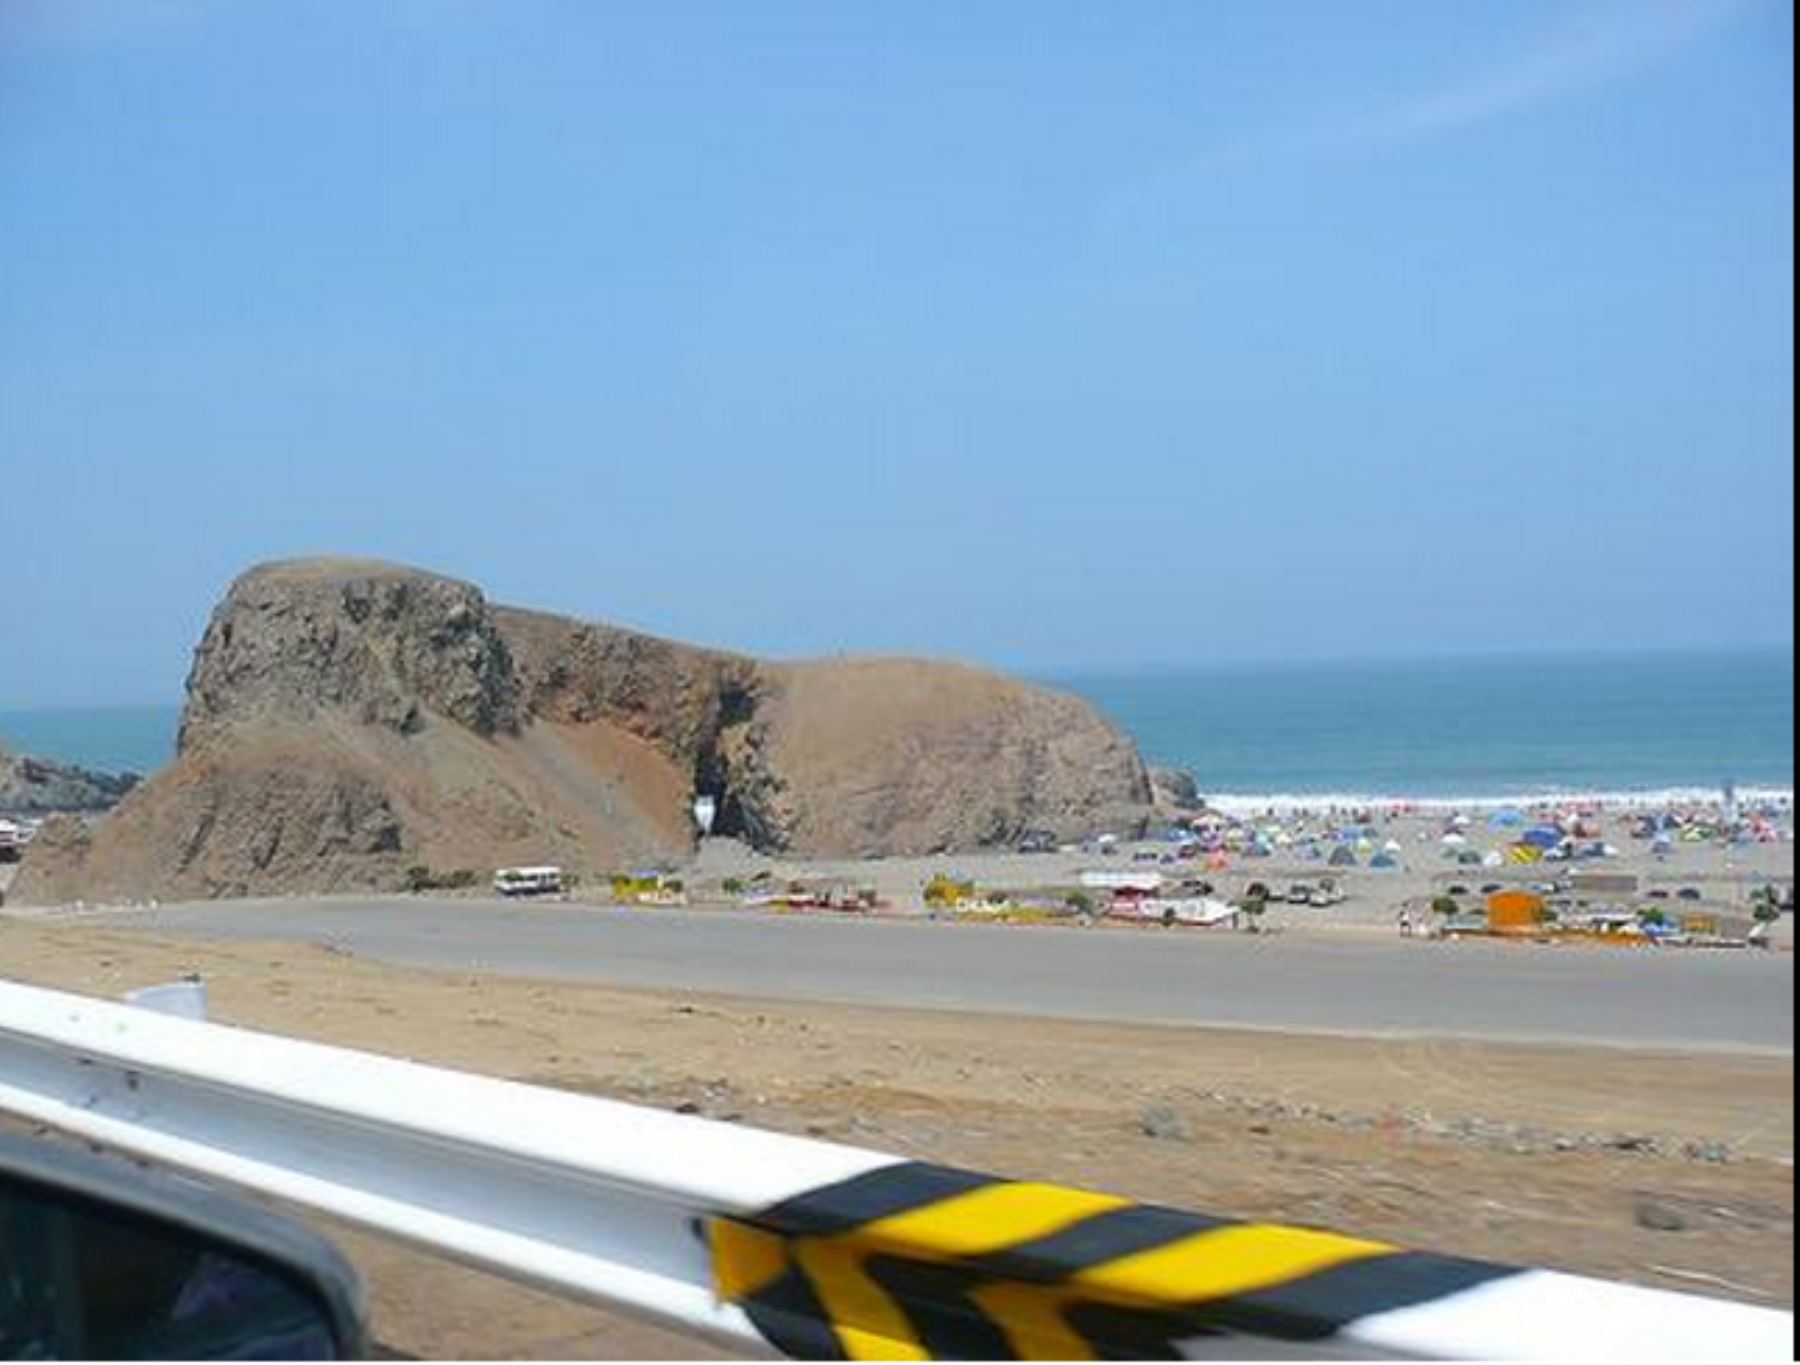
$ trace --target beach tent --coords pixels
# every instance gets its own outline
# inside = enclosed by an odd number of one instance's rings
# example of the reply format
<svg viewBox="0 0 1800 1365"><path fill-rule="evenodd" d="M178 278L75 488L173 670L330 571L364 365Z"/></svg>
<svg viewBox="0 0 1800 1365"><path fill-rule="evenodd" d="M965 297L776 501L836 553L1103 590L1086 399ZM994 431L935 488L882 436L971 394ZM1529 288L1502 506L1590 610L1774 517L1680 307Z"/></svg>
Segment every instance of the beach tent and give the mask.
<svg viewBox="0 0 1800 1365"><path fill-rule="evenodd" d="M1506 853L1506 861L1516 865L1531 865L1543 861L1544 850L1535 844L1518 842L1508 846Z"/></svg>
<svg viewBox="0 0 1800 1365"><path fill-rule="evenodd" d="M1489 820L1489 826L1496 829L1513 828L1525 824L1525 817L1522 812L1511 808L1505 808L1494 813Z"/></svg>
<svg viewBox="0 0 1800 1365"><path fill-rule="evenodd" d="M1548 851L1562 844L1564 837L1561 831L1549 826L1538 826L1527 830L1520 836L1518 842L1531 845L1543 851Z"/></svg>
<svg viewBox="0 0 1800 1365"><path fill-rule="evenodd" d="M1384 851L1375 855L1369 865L1372 869L1387 870L1392 870L1399 867L1399 860L1390 852Z"/></svg>
<svg viewBox="0 0 1800 1365"><path fill-rule="evenodd" d="M1449 849L1459 849L1465 847L1469 841L1463 834L1451 832L1442 836L1439 843Z"/></svg>
<svg viewBox="0 0 1800 1365"><path fill-rule="evenodd" d="M1396 840L1390 839L1384 843L1382 851L1391 854L1399 854L1402 850L1402 845Z"/></svg>
<svg viewBox="0 0 1800 1365"><path fill-rule="evenodd" d="M1481 855L1480 866L1490 869L1496 869L1505 865L1506 858L1499 850L1491 850Z"/></svg>
<svg viewBox="0 0 1800 1365"><path fill-rule="evenodd" d="M1470 848L1466 848L1459 851L1456 856L1456 862L1462 866L1475 867L1485 865L1487 855L1478 850Z"/></svg>
<svg viewBox="0 0 1800 1365"><path fill-rule="evenodd" d="M1340 844L1332 853L1328 861L1330 866L1337 867L1353 867L1358 865L1358 861L1355 851L1351 846Z"/></svg>

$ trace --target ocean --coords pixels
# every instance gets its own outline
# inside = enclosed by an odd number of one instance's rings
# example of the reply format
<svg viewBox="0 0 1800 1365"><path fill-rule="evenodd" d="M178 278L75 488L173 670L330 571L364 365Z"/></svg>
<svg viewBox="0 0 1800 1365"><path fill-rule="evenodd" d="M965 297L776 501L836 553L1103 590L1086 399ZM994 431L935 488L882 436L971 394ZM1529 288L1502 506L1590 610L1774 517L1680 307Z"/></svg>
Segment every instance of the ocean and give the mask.
<svg viewBox="0 0 1800 1365"><path fill-rule="evenodd" d="M177 704L102 708L51 708L0 710L0 747L12 752L77 765L104 772L133 772L144 776L172 761L181 709Z"/></svg>
<svg viewBox="0 0 1800 1365"><path fill-rule="evenodd" d="M1717 794L1727 781L1747 794L1792 796L1794 766L1794 659L1791 649L1732 653L1559 656L1231 666L1151 672L1059 676L1048 681L1085 696L1135 737L1149 761L1192 771L1204 793L1223 802L1367 804L1391 799L1479 805L1571 794L1658 801Z"/></svg>
<svg viewBox="0 0 1800 1365"><path fill-rule="evenodd" d="M1236 665L1133 672L1066 674L1039 679L1085 696L1134 736L1150 762L1191 770L1206 794L1222 801L1333 800L1342 805L1393 799L1494 803L1569 792L1656 800L1717 791L1728 780L1746 792L1791 795L1794 783L1794 656L1786 650L1696 655L1609 655L1419 661ZM105 709L0 711L0 743L13 750L105 770L153 771L171 759L180 708L172 705Z"/></svg>

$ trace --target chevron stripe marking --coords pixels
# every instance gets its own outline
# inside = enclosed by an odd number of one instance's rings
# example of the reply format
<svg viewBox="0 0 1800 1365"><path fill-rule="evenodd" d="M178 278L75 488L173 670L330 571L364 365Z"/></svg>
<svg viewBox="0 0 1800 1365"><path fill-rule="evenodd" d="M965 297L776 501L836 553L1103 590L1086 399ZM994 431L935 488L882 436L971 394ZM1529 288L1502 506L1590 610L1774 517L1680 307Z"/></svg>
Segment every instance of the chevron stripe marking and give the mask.
<svg viewBox="0 0 1800 1365"><path fill-rule="evenodd" d="M870 1254L893 1254L935 1261L991 1254L1050 1237L1097 1215L1127 1208L1130 1201L1117 1197L1035 1183L1008 1183L994 1185L871 1222L843 1236Z"/></svg>
<svg viewBox="0 0 1800 1365"><path fill-rule="evenodd" d="M1067 1290L1003 1281L984 1285L970 1292L973 1303L1003 1330L1016 1359L1086 1361L1098 1359L1095 1346L1071 1326L1064 1312L1076 1299Z"/></svg>
<svg viewBox="0 0 1800 1365"><path fill-rule="evenodd" d="M790 1269L790 1258L786 1242L779 1236L745 1224L725 1219L712 1219L708 1225L707 1233L712 1253L716 1293L726 1302L741 1302L757 1295Z"/></svg>
<svg viewBox="0 0 1800 1365"><path fill-rule="evenodd" d="M1346 1263L1390 1255L1398 1250L1388 1245L1307 1230L1245 1224L1204 1232L1177 1242L1077 1271L1067 1283L1089 1295L1116 1303L1165 1308L1173 1304L1191 1304L1247 1294L1281 1285Z"/></svg>
<svg viewBox="0 0 1800 1365"><path fill-rule="evenodd" d="M919 1361L932 1359L902 1306L867 1274L866 1253L851 1235L843 1238L797 1238L793 1245L795 1259L816 1293L847 1357L853 1360Z"/></svg>

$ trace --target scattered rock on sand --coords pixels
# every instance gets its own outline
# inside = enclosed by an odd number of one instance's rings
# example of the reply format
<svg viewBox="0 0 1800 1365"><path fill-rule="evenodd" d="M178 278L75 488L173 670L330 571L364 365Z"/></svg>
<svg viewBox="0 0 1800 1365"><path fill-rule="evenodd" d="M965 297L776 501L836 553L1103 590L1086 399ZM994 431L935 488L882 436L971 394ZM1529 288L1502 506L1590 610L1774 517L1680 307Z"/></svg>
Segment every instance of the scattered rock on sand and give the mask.
<svg viewBox="0 0 1800 1365"><path fill-rule="evenodd" d="M1138 1122L1140 1133L1155 1140L1174 1141L1188 1141L1191 1135L1188 1125L1182 1117L1173 1107L1163 1104L1152 1104L1144 1107L1140 1112Z"/></svg>
<svg viewBox="0 0 1800 1365"><path fill-rule="evenodd" d="M1652 1200L1641 1200L1635 1205L1634 1216L1637 1225L1650 1230L1665 1232L1679 1232L1687 1230L1690 1225L1686 1216L1665 1204Z"/></svg>

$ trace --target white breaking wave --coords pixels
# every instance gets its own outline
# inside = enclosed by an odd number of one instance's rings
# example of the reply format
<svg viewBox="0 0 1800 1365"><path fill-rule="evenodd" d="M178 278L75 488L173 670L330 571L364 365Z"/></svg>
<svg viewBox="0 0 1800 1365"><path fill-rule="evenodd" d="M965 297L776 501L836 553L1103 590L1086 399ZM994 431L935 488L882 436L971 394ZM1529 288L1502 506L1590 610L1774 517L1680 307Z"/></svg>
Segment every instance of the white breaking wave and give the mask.
<svg viewBox="0 0 1800 1365"><path fill-rule="evenodd" d="M1381 811L1401 807L1424 812L1495 811L1514 808L1527 811L1540 807L1595 806L1611 809L1654 810L1669 808L1721 808L1725 802L1722 788L1697 786L1638 790L1613 790L1544 789L1536 792L1425 797L1370 793L1203 793L1208 806L1227 814L1315 812L1337 809ZM1735 791L1740 806L1776 805L1791 807L1796 797L1792 787L1741 787Z"/></svg>

